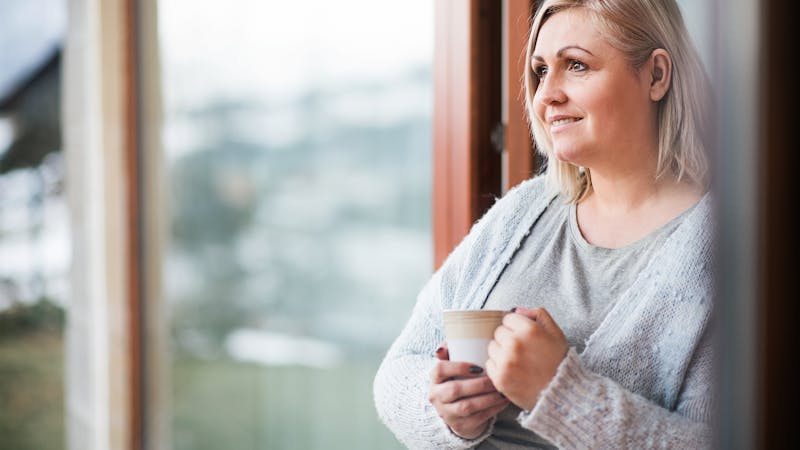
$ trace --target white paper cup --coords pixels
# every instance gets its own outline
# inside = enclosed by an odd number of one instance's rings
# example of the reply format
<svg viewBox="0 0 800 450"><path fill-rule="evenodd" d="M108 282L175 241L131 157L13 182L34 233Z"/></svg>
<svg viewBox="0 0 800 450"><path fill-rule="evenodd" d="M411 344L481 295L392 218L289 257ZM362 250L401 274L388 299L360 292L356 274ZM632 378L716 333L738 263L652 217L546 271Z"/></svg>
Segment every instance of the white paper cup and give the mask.
<svg viewBox="0 0 800 450"><path fill-rule="evenodd" d="M447 341L450 360L468 362L485 368L488 357L488 346L493 338L495 330L502 322L503 318L509 311L495 310L444 310L443 314L445 334Z"/></svg>

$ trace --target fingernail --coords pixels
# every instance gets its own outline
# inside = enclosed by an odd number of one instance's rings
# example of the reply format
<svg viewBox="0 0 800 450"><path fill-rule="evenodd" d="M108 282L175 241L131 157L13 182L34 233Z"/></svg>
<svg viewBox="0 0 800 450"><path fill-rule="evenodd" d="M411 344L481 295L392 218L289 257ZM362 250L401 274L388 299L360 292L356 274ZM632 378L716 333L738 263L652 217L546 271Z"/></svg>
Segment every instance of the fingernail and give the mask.
<svg viewBox="0 0 800 450"><path fill-rule="evenodd" d="M472 366L469 368L469 372L472 374L479 374L483 372L484 370L484 369L478 366Z"/></svg>
<svg viewBox="0 0 800 450"><path fill-rule="evenodd" d="M444 347L438 347L435 352L437 354L439 354L444 351Z"/></svg>
<svg viewBox="0 0 800 450"><path fill-rule="evenodd" d="M516 313L517 307L512 307L514 308L511 308L510 312L514 313L515 311Z"/></svg>

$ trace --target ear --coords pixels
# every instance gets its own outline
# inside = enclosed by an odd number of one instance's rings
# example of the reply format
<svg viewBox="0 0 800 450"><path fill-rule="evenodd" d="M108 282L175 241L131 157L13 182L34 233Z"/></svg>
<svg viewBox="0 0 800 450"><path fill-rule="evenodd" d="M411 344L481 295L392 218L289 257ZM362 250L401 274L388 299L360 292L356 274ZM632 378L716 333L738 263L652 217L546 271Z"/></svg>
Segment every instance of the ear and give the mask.
<svg viewBox="0 0 800 450"><path fill-rule="evenodd" d="M656 102L661 100L669 90L671 82L672 64L671 58L669 54L666 50L660 48L654 50L651 54L648 61L647 66L649 72L650 84L649 94L652 101Z"/></svg>

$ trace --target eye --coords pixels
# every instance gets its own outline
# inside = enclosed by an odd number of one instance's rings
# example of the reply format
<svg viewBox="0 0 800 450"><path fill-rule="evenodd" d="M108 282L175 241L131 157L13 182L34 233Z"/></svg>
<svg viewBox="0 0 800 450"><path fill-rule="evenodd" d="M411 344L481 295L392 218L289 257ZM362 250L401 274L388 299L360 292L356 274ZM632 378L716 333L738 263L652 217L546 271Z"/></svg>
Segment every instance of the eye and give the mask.
<svg viewBox="0 0 800 450"><path fill-rule="evenodd" d="M546 75L548 70L546 65L540 64L533 67L533 71L536 76L540 79L544 78Z"/></svg>
<svg viewBox="0 0 800 450"><path fill-rule="evenodd" d="M568 70L574 72L581 72L586 70L587 68L586 64L580 61L573 59L569 61L568 66Z"/></svg>

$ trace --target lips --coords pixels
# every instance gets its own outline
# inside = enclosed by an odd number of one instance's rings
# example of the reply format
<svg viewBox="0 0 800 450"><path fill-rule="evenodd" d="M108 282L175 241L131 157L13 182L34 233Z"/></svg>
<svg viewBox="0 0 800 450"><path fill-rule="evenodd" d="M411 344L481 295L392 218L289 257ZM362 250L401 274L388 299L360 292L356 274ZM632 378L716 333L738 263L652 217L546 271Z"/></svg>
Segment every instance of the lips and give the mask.
<svg viewBox="0 0 800 450"><path fill-rule="evenodd" d="M547 118L547 122L549 123L551 132L556 132L560 130L564 129L580 121L584 118L580 117L561 115L554 115Z"/></svg>
<svg viewBox="0 0 800 450"><path fill-rule="evenodd" d="M575 122L582 119L578 118L563 118L565 119L560 119L552 121L550 125L555 126L563 125L569 123Z"/></svg>

